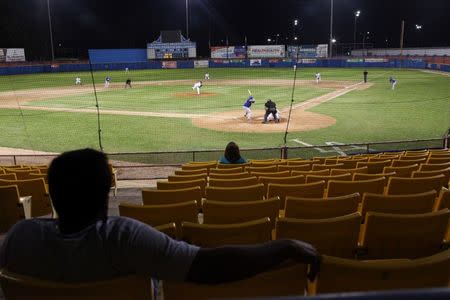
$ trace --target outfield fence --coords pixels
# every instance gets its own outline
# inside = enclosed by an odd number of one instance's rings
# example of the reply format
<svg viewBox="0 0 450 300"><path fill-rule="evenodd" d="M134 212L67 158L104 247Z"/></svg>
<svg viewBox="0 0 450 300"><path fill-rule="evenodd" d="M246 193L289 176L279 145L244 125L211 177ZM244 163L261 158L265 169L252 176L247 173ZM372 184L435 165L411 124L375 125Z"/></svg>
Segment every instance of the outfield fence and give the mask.
<svg viewBox="0 0 450 300"><path fill-rule="evenodd" d="M325 145L321 145L290 147L283 147L240 149L241 155L248 159L300 158L309 159L314 157L333 156L343 156L384 152L391 152L409 150L434 149L448 148L450 144L450 134L442 138L395 141L340 144L342 143L329 143ZM194 150L163 152L150 152L108 153L108 156L114 167L118 172L118 180L145 180L165 178L184 163L192 162L211 161L218 160L223 154L224 149L217 149L213 150ZM0 155L0 165L24 165L28 164L39 165L49 164L57 154L38 154L34 155Z"/></svg>

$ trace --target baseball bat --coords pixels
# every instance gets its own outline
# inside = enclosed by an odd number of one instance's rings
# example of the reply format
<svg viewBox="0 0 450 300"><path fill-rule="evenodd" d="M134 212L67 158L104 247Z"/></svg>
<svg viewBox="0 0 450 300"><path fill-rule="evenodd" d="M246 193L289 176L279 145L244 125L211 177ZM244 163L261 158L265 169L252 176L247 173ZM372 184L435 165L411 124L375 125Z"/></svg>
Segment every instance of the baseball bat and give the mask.
<svg viewBox="0 0 450 300"><path fill-rule="evenodd" d="M248 92L251 97L252 93L251 92L248 88Z"/></svg>

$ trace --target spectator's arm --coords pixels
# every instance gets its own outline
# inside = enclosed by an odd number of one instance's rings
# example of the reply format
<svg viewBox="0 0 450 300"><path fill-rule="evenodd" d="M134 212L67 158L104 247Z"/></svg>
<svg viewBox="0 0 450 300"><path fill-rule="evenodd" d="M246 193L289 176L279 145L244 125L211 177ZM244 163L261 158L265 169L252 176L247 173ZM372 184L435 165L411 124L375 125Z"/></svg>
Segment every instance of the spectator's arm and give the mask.
<svg viewBox="0 0 450 300"><path fill-rule="evenodd" d="M280 264L289 259L295 260L301 263L310 264L310 270L308 277L312 280L316 275L320 266L320 254L309 244L293 240L278 240L264 244L248 246L234 246L214 248L203 248L199 250L191 265L187 276L186 281L197 283L212 284L216 284L245 279L270 269Z"/></svg>

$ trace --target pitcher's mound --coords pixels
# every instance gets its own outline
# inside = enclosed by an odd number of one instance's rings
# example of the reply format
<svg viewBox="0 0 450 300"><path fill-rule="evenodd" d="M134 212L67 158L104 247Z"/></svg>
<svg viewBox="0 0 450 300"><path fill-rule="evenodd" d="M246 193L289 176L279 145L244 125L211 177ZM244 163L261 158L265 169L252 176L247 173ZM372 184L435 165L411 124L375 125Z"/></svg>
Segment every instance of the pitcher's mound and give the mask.
<svg viewBox="0 0 450 300"><path fill-rule="evenodd" d="M264 112L262 111L254 111L254 117L250 121L245 118L242 111L233 111L231 112L223 112L209 115L208 117L193 118L192 123L197 127L227 132L259 132L263 133L272 132L284 132L286 129L287 115L282 115L281 121L278 124L271 121L266 124L262 124ZM292 113L289 126L289 131L309 131L317 129L324 128L334 125L336 121L334 118L324 115L307 111L299 110L293 110Z"/></svg>
<svg viewBox="0 0 450 300"><path fill-rule="evenodd" d="M189 93L191 92L179 92L174 94L176 98L177 97L183 98L190 97L209 97L219 95L216 93L206 92L202 93L199 95L195 92Z"/></svg>

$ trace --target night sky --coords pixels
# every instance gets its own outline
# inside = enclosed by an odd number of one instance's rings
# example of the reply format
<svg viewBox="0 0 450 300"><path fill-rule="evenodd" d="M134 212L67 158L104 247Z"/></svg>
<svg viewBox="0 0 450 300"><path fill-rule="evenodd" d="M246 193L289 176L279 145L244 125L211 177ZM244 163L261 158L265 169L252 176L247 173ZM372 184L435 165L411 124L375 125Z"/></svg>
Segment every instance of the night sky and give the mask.
<svg viewBox="0 0 450 300"><path fill-rule="evenodd" d="M186 29L185 12L185 0L129 0L125 1L97 0L49 0L52 19L54 41L57 57L86 57L87 48L145 48L147 43L153 41L158 37L160 30L172 30L181 29L184 35ZM293 39L293 19L298 18L301 24L299 36L301 44L328 43L329 38L330 0L280 0L276 1L260 0L189 0L190 16L190 39L197 42L198 55L208 56L208 41L213 45L225 45L227 37L230 45L244 45L245 35L249 44L267 44L267 38L278 40L279 45ZM353 43L354 21L354 11L361 9L361 15L357 21L357 42L363 41L362 32L370 32L367 42L377 48L399 47L401 20L405 20L405 47L430 46L450 46L450 0L334 0L334 35L338 43ZM26 48L27 59L48 59L50 55L50 46L47 11L47 0L14 0L1 2L0 19L0 48ZM423 25L423 29L418 32L415 28L415 24Z"/></svg>

